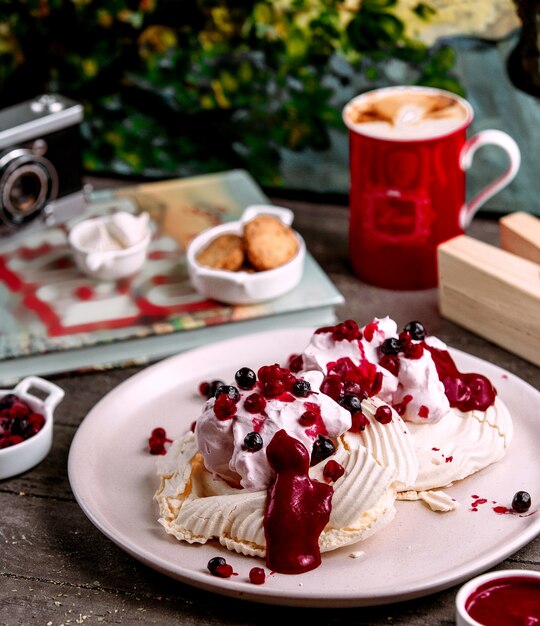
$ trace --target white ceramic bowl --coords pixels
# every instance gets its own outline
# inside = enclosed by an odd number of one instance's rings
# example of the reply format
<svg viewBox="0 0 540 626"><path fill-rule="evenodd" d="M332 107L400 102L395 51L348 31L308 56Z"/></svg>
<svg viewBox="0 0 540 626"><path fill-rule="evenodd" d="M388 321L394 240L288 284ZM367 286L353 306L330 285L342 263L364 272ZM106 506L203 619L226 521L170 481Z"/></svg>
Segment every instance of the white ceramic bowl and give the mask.
<svg viewBox="0 0 540 626"><path fill-rule="evenodd" d="M294 216L293 212L289 209L272 205L250 205L244 212L240 220L224 224L205 230L191 241L187 250L187 261L190 280L197 291L206 297L229 304L255 304L270 300L286 293L294 288L300 281L303 273L306 247L302 237L294 230L298 245L298 252L289 262L275 269L257 272L233 271L212 269L199 264L196 260L197 255L210 241L223 234L242 234L244 224L260 214L269 214L277 217L290 227Z"/></svg>
<svg viewBox="0 0 540 626"><path fill-rule="evenodd" d="M0 399L8 394L13 393L30 406L32 410L44 416L45 422L41 430L32 437L22 442L7 448L0 449L0 480L19 474L33 467L42 461L47 455L52 445L53 429L53 417L54 409L64 397L64 391L56 385L39 377L30 376L25 378L12 389L6 390L0 390ZM43 399L31 393L32 388L45 394Z"/></svg>
<svg viewBox="0 0 540 626"><path fill-rule="evenodd" d="M105 280L115 280L136 274L142 267L147 257L148 249L151 239L151 233L149 229L141 241L129 247L120 250L98 251L85 248L82 243L85 234L91 229L95 229L96 224L104 223L111 218L107 216L86 219L76 224L69 232L68 239L76 263L79 270L90 277Z"/></svg>
<svg viewBox="0 0 540 626"><path fill-rule="evenodd" d="M484 584L501 579L516 578L528 578L540 583L540 572L531 570L515 569L502 570L489 572L476 577L470 580L461 587L456 596L455 605L455 617L457 626L483 626L481 623L471 617L466 609L467 600L478 588ZM501 626L505 622L501 621Z"/></svg>

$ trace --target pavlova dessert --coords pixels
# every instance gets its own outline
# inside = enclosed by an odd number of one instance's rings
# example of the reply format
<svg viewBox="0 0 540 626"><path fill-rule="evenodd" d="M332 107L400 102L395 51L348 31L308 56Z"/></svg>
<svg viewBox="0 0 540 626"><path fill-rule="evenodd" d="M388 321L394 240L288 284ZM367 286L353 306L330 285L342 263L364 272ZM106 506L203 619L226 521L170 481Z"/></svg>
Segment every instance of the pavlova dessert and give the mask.
<svg viewBox="0 0 540 626"><path fill-rule="evenodd" d="M182 541L199 544L215 539L227 548L246 555L263 557L271 570L288 574L305 572L320 565L321 553L355 543L373 534L394 519L396 499L423 499L433 510L450 511L458 504L440 490L502 458L513 434L510 415L490 382L482 375L459 372L443 343L427 334L419 322L411 322L400 333L391 318L375 319L361 329L353 320L316 331L301 355L290 355L286 366L269 363L256 371L247 366L238 370L229 384L220 384L206 402L191 431L175 441L158 463L159 487L155 495L160 511L159 521L166 531Z"/></svg>
<svg viewBox="0 0 540 626"><path fill-rule="evenodd" d="M502 458L512 439L512 422L509 412L490 381L481 374L459 372L444 342L427 335L423 325L417 321L409 323L399 332L394 321L387 317L374 320L359 330L355 322L350 321L316 331L309 345L296 361L302 369L322 371L325 375L321 390L343 404L347 402L349 394L379 398L390 405L403 419L414 443L415 454L419 464L418 477L399 492L399 499L423 499L435 510L450 510L458 506L455 501L439 490L478 471ZM372 430L362 425L346 433L345 441L352 447L359 441L373 451Z"/></svg>

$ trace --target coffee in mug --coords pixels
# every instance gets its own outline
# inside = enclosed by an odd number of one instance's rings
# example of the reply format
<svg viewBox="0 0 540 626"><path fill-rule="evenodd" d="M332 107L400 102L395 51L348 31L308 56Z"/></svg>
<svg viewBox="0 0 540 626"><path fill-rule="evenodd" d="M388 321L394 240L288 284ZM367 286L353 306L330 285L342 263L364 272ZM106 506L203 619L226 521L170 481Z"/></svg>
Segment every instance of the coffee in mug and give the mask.
<svg viewBox="0 0 540 626"><path fill-rule="evenodd" d="M437 245L462 233L480 206L512 180L520 165L520 152L514 140L500 130L484 130L467 141L466 131L473 119L473 107L465 100L449 92L433 88L405 86L379 89L362 94L349 102L343 110L343 119L350 132L350 197L349 252L353 269L358 276L370 284L393 289L420 289L437 286ZM498 145L508 153L510 164L506 171L469 202L465 202L465 171L470 167L475 151L485 144Z"/></svg>

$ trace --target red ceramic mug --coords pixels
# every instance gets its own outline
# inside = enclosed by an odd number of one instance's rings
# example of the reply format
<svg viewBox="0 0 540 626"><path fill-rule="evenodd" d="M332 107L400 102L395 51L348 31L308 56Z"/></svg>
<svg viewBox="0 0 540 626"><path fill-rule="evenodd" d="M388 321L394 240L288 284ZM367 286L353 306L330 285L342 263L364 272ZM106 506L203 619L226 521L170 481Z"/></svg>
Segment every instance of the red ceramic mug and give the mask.
<svg viewBox="0 0 540 626"><path fill-rule="evenodd" d="M483 130L467 141L466 132L473 119L473 107L465 100L447 91L423 87L402 86L378 89L363 94L350 101L343 110L343 120L349 129L350 191L349 252L353 270L365 282L385 288L404 290L414 290L435 287L438 281L436 249L439 244L463 232L480 206L505 186L515 177L520 165L520 151L514 140L500 130ZM494 144L504 149L510 158L508 168L469 202L465 202L465 172L471 166L475 150L487 144Z"/></svg>

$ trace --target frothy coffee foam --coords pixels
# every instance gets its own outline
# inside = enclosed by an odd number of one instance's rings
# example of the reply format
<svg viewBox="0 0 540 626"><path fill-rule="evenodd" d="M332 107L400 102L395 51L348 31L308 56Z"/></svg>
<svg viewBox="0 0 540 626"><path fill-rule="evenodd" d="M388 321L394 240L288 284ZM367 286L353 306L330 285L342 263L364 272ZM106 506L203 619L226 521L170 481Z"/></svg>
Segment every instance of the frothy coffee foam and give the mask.
<svg viewBox="0 0 540 626"><path fill-rule="evenodd" d="M447 134L462 125L467 120L468 112L460 100L433 91L399 90L363 96L350 102L345 108L344 114L347 123L363 134L381 138L400 139L416 139L433 137Z"/></svg>

